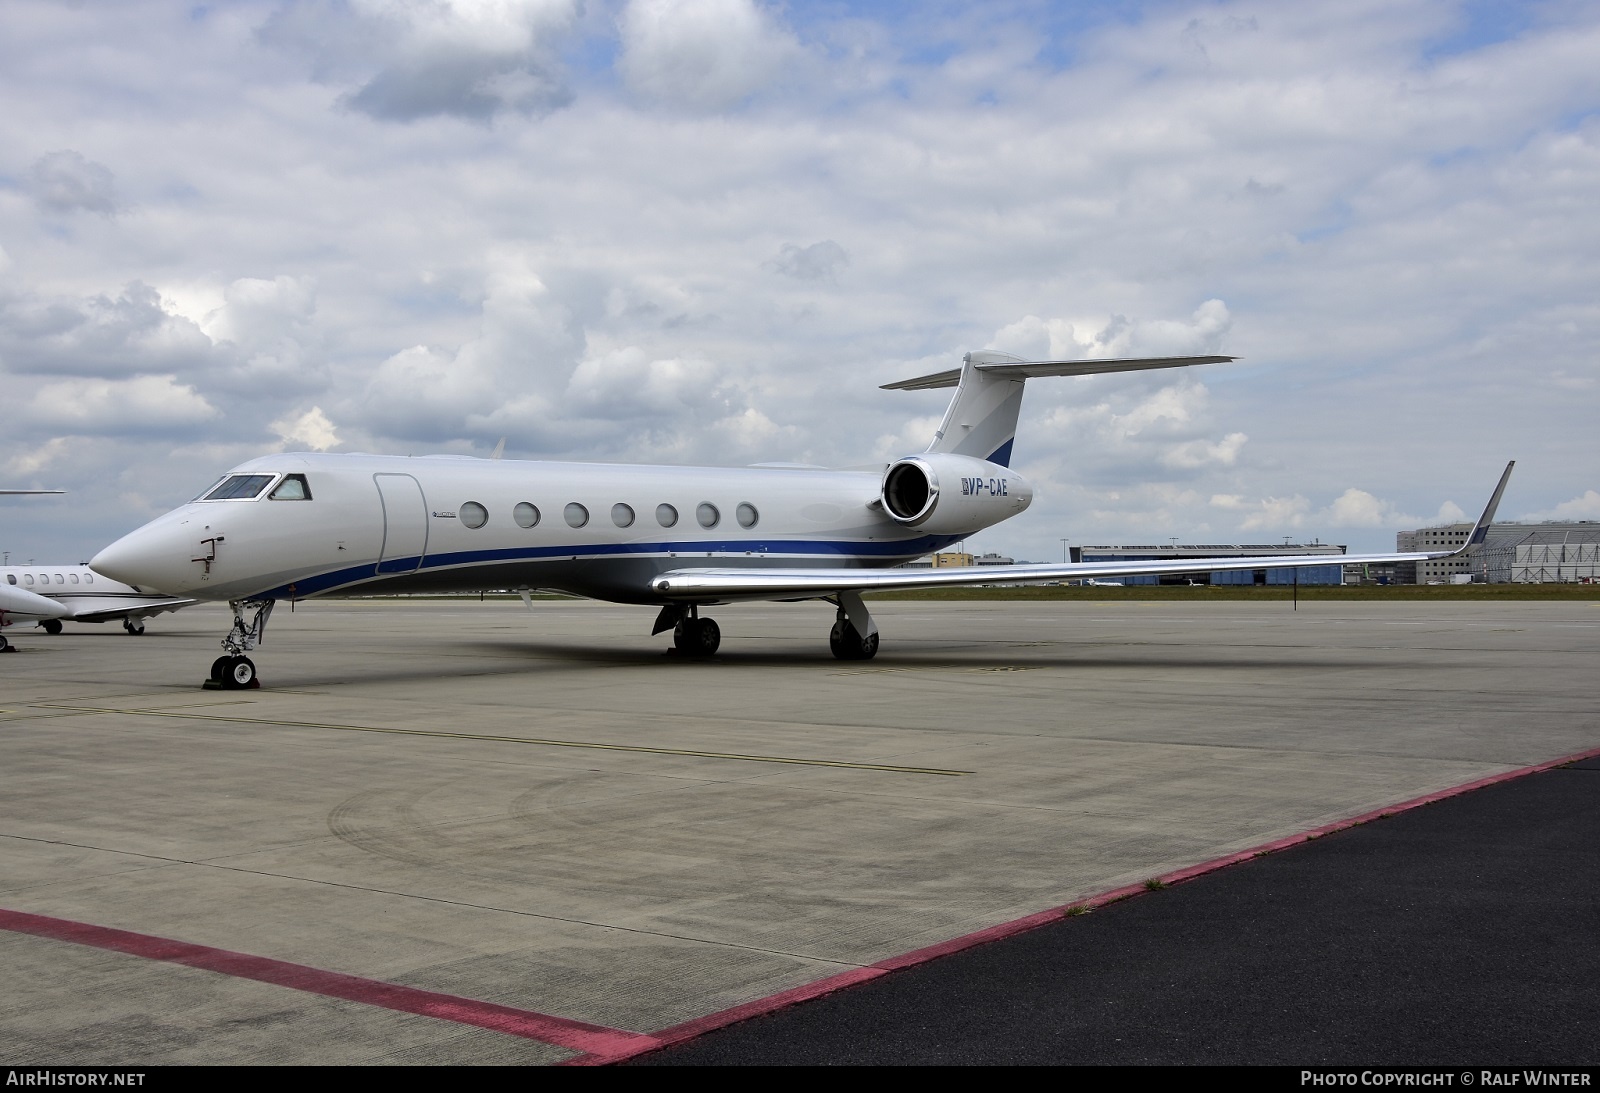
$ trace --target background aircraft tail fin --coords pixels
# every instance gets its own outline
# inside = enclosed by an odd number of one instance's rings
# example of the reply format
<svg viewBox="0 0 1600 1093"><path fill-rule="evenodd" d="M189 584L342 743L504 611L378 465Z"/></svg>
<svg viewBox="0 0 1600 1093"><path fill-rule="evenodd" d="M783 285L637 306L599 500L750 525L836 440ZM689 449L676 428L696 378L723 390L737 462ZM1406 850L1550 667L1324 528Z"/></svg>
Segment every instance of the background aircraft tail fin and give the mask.
<svg viewBox="0 0 1600 1093"><path fill-rule="evenodd" d="M924 390L954 386L958 387L942 423L927 451L967 455L1009 467L1025 381L1031 377L1088 375L1227 362L1237 358L1229 356L1197 356L1060 361L1026 361L994 350L966 354L962 367L884 385L885 390Z"/></svg>

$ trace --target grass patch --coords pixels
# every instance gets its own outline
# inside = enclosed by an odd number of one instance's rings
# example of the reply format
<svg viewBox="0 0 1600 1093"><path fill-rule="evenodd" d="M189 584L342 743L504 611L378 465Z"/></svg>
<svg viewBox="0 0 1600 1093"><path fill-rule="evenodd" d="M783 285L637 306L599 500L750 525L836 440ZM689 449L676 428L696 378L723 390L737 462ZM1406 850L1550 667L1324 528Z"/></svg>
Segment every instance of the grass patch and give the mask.
<svg viewBox="0 0 1600 1093"><path fill-rule="evenodd" d="M1083 915L1089 913L1089 909L1086 905L1080 904L1076 904L1066 908L1064 914L1069 917L1074 917Z"/></svg>
<svg viewBox="0 0 1600 1093"><path fill-rule="evenodd" d="M1153 891L1160 890L1169 886L1159 878L1149 878L1144 883L1145 890Z"/></svg>

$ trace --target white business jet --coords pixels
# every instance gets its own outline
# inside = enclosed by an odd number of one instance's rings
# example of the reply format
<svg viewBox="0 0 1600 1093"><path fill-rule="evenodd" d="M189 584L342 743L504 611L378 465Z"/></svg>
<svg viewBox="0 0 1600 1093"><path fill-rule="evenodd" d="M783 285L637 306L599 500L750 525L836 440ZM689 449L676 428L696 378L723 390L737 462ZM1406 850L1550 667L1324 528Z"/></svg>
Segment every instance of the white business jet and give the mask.
<svg viewBox="0 0 1600 1093"><path fill-rule="evenodd" d="M652 634L671 629L678 652L701 657L716 652L721 632L701 609L730 601L825 599L837 607L829 644L840 660L870 659L879 649L879 632L860 594L870 591L981 584L997 579L992 567L909 569L894 568L1025 511L1033 488L1009 466L1025 380L1211 364L1235 359L1221 356L1030 363L996 352L969 353L959 368L885 386L899 391L957 387L943 421L927 450L866 471L787 465L721 468L333 454L279 454L242 463L191 501L111 544L91 560L92 569L115 579L201 599L230 601L235 619L210 678L228 689L258 685L248 653L260 642L274 604L324 595L542 588L659 608ZM1016 566L1006 570L1007 583L1329 564L1327 556L1258 557ZM1444 552L1341 556L1342 565L1444 558ZM1511 473L1509 466L1467 546L1480 541Z"/></svg>
<svg viewBox="0 0 1600 1093"><path fill-rule="evenodd" d="M164 612L174 611L199 602L196 598L169 596L163 593L122 583L96 574L86 564L69 566L0 566L0 585L8 595L19 594L52 602L61 609L57 612L36 618L19 617L16 621L35 621L51 635L62 633L63 622L100 623L119 620L130 635L137 636L145 633L144 620Z"/></svg>
<svg viewBox="0 0 1600 1093"><path fill-rule="evenodd" d="M67 566L0 566L0 630L23 623L35 623L51 635L62 633L63 621L94 623L120 620L128 633L135 636L144 634L143 619L197 603L197 599L167 596L95 575L86 564ZM64 490L0 488L0 496L63 494ZM0 653L11 649L9 640L0 632Z"/></svg>

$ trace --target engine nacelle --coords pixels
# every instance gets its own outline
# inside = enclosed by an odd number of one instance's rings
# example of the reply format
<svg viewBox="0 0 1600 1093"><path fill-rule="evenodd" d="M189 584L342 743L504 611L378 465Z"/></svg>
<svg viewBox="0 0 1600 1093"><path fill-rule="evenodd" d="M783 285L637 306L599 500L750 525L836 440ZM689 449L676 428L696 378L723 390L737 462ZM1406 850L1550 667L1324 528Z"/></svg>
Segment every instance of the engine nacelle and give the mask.
<svg viewBox="0 0 1600 1093"><path fill-rule="evenodd" d="M973 457L946 453L932 453L901 458L886 469L879 498L886 514L898 523L933 534L969 534L1020 513L1030 505L1033 493L1031 485L1013 469Z"/></svg>

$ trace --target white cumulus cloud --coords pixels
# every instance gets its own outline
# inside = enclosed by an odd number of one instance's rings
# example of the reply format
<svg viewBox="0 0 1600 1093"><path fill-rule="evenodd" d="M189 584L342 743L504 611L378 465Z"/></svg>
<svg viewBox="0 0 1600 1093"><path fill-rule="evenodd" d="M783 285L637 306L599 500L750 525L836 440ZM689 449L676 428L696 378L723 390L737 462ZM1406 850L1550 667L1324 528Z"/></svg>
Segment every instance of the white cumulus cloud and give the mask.
<svg viewBox="0 0 1600 1093"><path fill-rule="evenodd" d="M800 54L799 43L764 6L749 0L631 0L621 18L622 54L619 67L630 88L644 97L679 106L708 110L731 107L773 83Z"/></svg>

